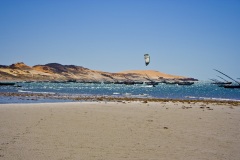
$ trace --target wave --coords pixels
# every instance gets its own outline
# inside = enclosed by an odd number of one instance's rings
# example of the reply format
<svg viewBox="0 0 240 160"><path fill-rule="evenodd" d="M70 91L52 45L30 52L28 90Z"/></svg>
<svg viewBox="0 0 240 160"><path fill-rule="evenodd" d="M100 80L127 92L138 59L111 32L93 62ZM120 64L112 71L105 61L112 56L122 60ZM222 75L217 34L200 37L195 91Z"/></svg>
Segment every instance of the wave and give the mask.
<svg viewBox="0 0 240 160"><path fill-rule="evenodd" d="M51 92L38 92L30 91L18 90L18 92L23 93L35 93L48 94L55 94L57 93Z"/></svg>
<svg viewBox="0 0 240 160"><path fill-rule="evenodd" d="M139 87L143 88L152 88L154 86L150 85L143 85Z"/></svg>
<svg viewBox="0 0 240 160"><path fill-rule="evenodd" d="M236 101L240 102L240 100L239 99L235 99L223 98L219 98L205 97L201 97L189 96L185 96L185 98L192 99L197 99L210 100L223 101Z"/></svg>

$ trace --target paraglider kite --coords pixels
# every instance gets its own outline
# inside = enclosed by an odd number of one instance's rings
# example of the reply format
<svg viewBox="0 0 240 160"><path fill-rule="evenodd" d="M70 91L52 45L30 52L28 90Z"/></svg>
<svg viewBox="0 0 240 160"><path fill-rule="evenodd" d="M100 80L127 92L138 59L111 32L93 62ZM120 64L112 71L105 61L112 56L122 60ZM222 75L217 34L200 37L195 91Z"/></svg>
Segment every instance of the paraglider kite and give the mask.
<svg viewBox="0 0 240 160"><path fill-rule="evenodd" d="M150 62L150 58L149 54L145 54L144 56L145 62L146 67Z"/></svg>

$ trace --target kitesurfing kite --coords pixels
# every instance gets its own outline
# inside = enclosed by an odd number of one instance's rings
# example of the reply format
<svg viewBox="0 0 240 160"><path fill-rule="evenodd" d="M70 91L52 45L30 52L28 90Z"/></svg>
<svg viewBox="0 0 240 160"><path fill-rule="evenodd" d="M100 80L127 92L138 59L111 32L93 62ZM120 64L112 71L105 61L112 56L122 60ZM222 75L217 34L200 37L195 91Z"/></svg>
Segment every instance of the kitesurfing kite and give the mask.
<svg viewBox="0 0 240 160"><path fill-rule="evenodd" d="M145 62L146 67L150 62L150 58L149 54L145 54L144 56Z"/></svg>

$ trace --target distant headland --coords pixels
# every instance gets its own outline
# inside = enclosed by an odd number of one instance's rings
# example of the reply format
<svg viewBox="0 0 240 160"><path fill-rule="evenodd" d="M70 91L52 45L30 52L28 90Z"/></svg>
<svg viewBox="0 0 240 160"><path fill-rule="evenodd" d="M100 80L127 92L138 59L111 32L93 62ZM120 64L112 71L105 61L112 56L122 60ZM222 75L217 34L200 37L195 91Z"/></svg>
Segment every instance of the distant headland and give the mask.
<svg viewBox="0 0 240 160"><path fill-rule="evenodd" d="M64 81L87 82L117 82L126 81L130 82L151 81L170 80L193 81L197 81L197 79L181 76L167 74L152 70L133 70L115 73L100 71L92 70L81 66L71 65L64 65L57 63L50 63L43 65L36 65L31 67L22 62L19 62L8 66L4 65L0 65L0 81L58 81L62 82Z"/></svg>

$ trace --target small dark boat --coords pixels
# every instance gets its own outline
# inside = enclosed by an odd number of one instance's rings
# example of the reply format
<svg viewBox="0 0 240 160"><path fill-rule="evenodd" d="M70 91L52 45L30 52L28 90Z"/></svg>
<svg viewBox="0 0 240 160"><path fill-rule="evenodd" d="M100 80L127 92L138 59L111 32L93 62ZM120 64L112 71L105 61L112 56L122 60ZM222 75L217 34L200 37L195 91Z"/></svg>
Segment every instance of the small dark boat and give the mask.
<svg viewBox="0 0 240 160"><path fill-rule="evenodd" d="M231 84L218 84L218 87L222 87L229 86Z"/></svg>
<svg viewBox="0 0 240 160"><path fill-rule="evenodd" d="M143 84L145 82L138 81L133 82L136 84Z"/></svg>
<svg viewBox="0 0 240 160"><path fill-rule="evenodd" d="M195 82L184 81L180 81L176 83L179 85L193 85L194 83Z"/></svg>
<svg viewBox="0 0 240 160"><path fill-rule="evenodd" d="M177 81L167 80L163 82L163 83L172 85L177 84Z"/></svg>
<svg viewBox="0 0 240 160"><path fill-rule="evenodd" d="M82 83L87 84L92 84L94 82L90 81L85 81Z"/></svg>
<svg viewBox="0 0 240 160"><path fill-rule="evenodd" d="M13 82L0 82L0 86L12 86L16 84Z"/></svg>
<svg viewBox="0 0 240 160"><path fill-rule="evenodd" d="M146 85L158 85L158 82L151 81L149 82L145 82Z"/></svg>
<svg viewBox="0 0 240 160"><path fill-rule="evenodd" d="M71 79L66 81L69 82L76 83L76 80L75 79Z"/></svg>
<svg viewBox="0 0 240 160"><path fill-rule="evenodd" d="M240 89L240 85L225 85L224 88L225 88L236 89L234 88Z"/></svg>
<svg viewBox="0 0 240 160"><path fill-rule="evenodd" d="M114 84L123 84L125 83L121 81L118 81L114 82Z"/></svg>
<svg viewBox="0 0 240 160"><path fill-rule="evenodd" d="M133 85L136 84L132 81L124 81L124 84L127 85Z"/></svg>
<svg viewBox="0 0 240 160"><path fill-rule="evenodd" d="M223 82L216 79L209 79L213 81L211 84L214 84L219 85L219 86L232 84L232 82L227 81Z"/></svg>
<svg viewBox="0 0 240 160"><path fill-rule="evenodd" d="M114 82L107 81L102 82L105 84L112 84Z"/></svg>
<svg viewBox="0 0 240 160"><path fill-rule="evenodd" d="M231 82L214 82L211 84L222 85L228 85L233 83Z"/></svg>
<svg viewBox="0 0 240 160"><path fill-rule="evenodd" d="M51 83L67 83L67 81L59 81L56 80L52 81L48 81Z"/></svg>
<svg viewBox="0 0 240 160"><path fill-rule="evenodd" d="M14 87L18 87L19 88L23 86L19 85L14 85Z"/></svg>

